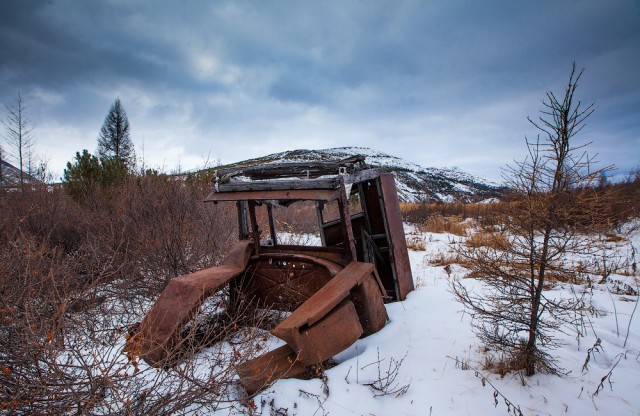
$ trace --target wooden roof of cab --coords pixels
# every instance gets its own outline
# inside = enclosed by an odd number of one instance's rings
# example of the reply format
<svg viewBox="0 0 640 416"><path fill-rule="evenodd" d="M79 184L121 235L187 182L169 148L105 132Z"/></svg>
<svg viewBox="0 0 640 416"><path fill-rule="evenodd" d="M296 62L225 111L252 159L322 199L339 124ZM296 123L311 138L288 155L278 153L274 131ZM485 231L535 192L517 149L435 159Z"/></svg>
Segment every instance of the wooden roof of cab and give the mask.
<svg viewBox="0 0 640 416"><path fill-rule="evenodd" d="M337 190L342 186L349 186L378 177L383 172L379 169L371 169L364 163L365 157L360 154L349 158L336 161L318 161L275 163L235 167L219 169L214 172L213 185L213 190L204 201L272 200L316 200L329 201L338 198Z"/></svg>

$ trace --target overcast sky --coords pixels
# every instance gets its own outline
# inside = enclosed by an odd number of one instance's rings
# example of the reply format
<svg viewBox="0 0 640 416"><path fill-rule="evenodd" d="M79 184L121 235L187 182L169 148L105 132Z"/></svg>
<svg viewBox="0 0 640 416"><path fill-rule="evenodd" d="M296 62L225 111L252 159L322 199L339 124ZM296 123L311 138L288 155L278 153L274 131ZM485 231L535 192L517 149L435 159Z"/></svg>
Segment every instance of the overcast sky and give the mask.
<svg viewBox="0 0 640 416"><path fill-rule="evenodd" d="M119 97L127 113L137 154L147 165L169 171L203 166L207 160L228 163L279 151L347 146L367 146L428 167L454 167L499 181L501 167L525 156L525 137L535 138L537 134L525 117L536 117L547 90L562 94L573 61L585 70L577 95L586 105L594 101L596 110L578 139L593 142L589 150L604 164L615 164L623 175L640 166L640 0L368 1L136 1L121 0L69 1L0 0L0 101L11 104L22 94L34 124L38 152L49 158L49 166L58 177L77 150L96 151L98 133L111 104Z"/></svg>

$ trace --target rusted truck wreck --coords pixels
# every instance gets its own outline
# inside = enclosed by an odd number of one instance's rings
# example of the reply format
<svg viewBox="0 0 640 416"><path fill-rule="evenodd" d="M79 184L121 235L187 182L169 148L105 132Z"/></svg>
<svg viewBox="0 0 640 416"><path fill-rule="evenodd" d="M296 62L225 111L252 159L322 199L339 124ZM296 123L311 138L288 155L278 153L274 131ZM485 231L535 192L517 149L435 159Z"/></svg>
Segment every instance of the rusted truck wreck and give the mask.
<svg viewBox="0 0 640 416"><path fill-rule="evenodd" d="M270 164L218 170L214 178L213 189L206 202L235 201L237 206L240 240L219 266L172 279L128 342L127 348L134 349L149 365L162 365L177 343L182 329L191 320L204 300L229 285L230 297L235 293L247 294L257 307L292 312L270 332L285 341L285 345L235 367L245 391L252 395L279 378L300 376L308 366L325 361L350 346L359 338L375 333L385 325L387 317L384 303L403 299L414 289L393 174L366 167L363 156L356 156L342 161ZM290 205L302 201L314 201L319 224L320 242L314 246L284 244L276 232L273 207ZM266 219L261 230L256 211L266 209Z"/></svg>

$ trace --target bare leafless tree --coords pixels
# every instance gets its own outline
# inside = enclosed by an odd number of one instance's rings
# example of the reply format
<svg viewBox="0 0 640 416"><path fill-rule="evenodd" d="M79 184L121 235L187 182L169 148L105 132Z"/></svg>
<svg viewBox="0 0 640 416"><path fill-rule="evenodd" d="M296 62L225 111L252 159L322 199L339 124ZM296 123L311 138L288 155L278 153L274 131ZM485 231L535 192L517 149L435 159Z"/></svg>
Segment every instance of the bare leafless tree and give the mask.
<svg viewBox="0 0 640 416"><path fill-rule="evenodd" d="M20 185L23 186L25 181L25 169L32 163L33 151L35 140L33 133L34 123L27 117L27 108L23 98L19 92L15 104L5 104L7 113L6 117L2 122L4 129L4 138L10 149L10 154L15 160L20 172Z"/></svg>
<svg viewBox="0 0 640 416"><path fill-rule="evenodd" d="M494 234L492 243L481 247L468 247L460 250L476 278L484 283L481 291L471 291L459 281L452 283L453 294L469 309L474 319L473 326L480 339L489 349L502 354L502 370L522 370L529 376L540 370L556 371L556 367L548 349L558 345L554 331L566 329L577 317L576 312L583 306L580 298L556 298L544 289L558 280L569 280L579 278L566 257L571 253L586 254L592 248L584 234L602 223L599 195L593 186L602 173L610 168L593 169L595 160L583 150L589 144L575 144L575 137L583 128L593 111L593 104L584 107L574 96L583 71L576 72L574 63L563 96L558 97L552 92L547 92L539 119L528 121L541 132L536 141L527 140L528 158L505 169L505 177L514 193L510 211L501 216L502 229Z"/></svg>

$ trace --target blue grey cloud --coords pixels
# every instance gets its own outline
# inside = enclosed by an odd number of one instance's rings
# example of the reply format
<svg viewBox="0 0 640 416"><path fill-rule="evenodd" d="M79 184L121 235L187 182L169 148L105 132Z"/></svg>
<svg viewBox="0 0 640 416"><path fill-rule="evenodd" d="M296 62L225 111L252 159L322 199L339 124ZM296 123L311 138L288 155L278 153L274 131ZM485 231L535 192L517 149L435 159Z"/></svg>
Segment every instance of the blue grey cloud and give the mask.
<svg viewBox="0 0 640 416"><path fill-rule="evenodd" d="M208 155L229 162L280 150L347 145L369 146L426 166L454 166L498 179L501 166L524 156L524 137L537 134L526 121L526 115L535 116L547 90L562 91L572 62L587 69L578 93L585 103L595 102L597 109L583 133L604 164L617 164L622 172L639 167L640 127L640 10L633 0L562 2L553 1L519 2L500 0L481 2L367 1L288 2L232 1L123 1L0 1L0 97L8 104L20 93L25 96L37 128L38 148L50 158L50 166L59 172L78 149L95 149L97 132L110 105L118 96L127 110L139 156L144 152L145 162L170 169L200 166Z"/></svg>

